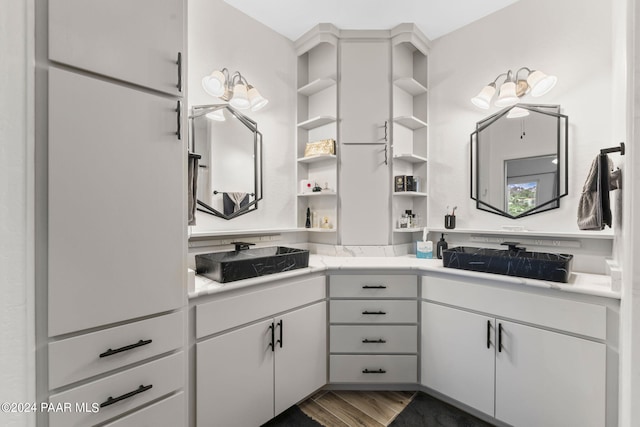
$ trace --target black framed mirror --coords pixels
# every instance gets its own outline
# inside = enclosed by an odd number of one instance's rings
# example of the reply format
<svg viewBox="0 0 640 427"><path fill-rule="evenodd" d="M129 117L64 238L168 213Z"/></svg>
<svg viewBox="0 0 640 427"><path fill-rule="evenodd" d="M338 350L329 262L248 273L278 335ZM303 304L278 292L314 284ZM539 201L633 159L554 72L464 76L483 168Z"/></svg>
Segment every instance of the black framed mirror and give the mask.
<svg viewBox="0 0 640 427"><path fill-rule="evenodd" d="M568 116L561 114L559 105L518 104L506 108L478 122L475 130L470 137L471 165L470 183L471 198L476 201L476 208L485 211L514 219L546 211L560 207L560 199L568 194Z"/></svg>
<svg viewBox="0 0 640 427"><path fill-rule="evenodd" d="M197 210L227 220L258 210L258 203L262 198L262 136L255 121L239 112L227 104L193 105L189 118L190 142L192 152L201 156L198 167L197 196Z"/></svg>

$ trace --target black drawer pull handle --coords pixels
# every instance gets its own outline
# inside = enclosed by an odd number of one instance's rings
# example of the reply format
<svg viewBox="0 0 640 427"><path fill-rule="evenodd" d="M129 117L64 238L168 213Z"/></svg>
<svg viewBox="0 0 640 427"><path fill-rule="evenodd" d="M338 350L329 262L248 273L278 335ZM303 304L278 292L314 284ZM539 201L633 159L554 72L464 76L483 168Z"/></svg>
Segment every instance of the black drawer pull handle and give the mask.
<svg viewBox="0 0 640 427"><path fill-rule="evenodd" d="M106 357L119 353L130 350L150 344L153 341L150 339L148 340L141 340L134 344L129 345L113 350L114 349L109 349L98 356L101 358Z"/></svg>
<svg viewBox="0 0 640 427"><path fill-rule="evenodd" d="M489 319L487 322L487 342L486 340L487 349L490 349L490 342L491 344L490 338L491 322Z"/></svg>
<svg viewBox="0 0 640 427"><path fill-rule="evenodd" d="M384 285L366 285L362 286L362 289L384 289L388 288Z"/></svg>
<svg viewBox="0 0 640 427"><path fill-rule="evenodd" d="M375 370L364 369L362 372L364 374L382 374L386 373L386 370L381 369Z"/></svg>
<svg viewBox="0 0 640 427"><path fill-rule="evenodd" d="M177 105L175 111L177 114L177 130L175 134L177 135L177 139L181 141L182 133L182 128L181 130L182 122L182 105L181 101L177 101Z"/></svg>
<svg viewBox="0 0 640 427"><path fill-rule="evenodd" d="M281 318L278 322L277 326L280 328L280 336L278 340L277 339L276 344L280 344L279 345L281 349L283 346L283 321Z"/></svg>
<svg viewBox="0 0 640 427"><path fill-rule="evenodd" d="M269 327L271 335L271 341L269 344L273 353L275 350L275 326L273 322L272 323Z"/></svg>
<svg viewBox="0 0 640 427"><path fill-rule="evenodd" d="M178 52L177 60L176 62L178 70L178 81L177 85L176 85L179 92L182 92L182 56L181 52Z"/></svg>
<svg viewBox="0 0 640 427"><path fill-rule="evenodd" d="M365 315L386 315L387 313L382 311L374 312L367 311L363 311L362 314Z"/></svg>
<svg viewBox="0 0 640 427"><path fill-rule="evenodd" d="M365 339L361 341L363 342L361 343L386 343L386 340L382 339L373 340Z"/></svg>
<svg viewBox="0 0 640 427"><path fill-rule="evenodd" d="M501 352L502 352L502 334L503 328L501 323L499 323L498 332L498 351Z"/></svg>
<svg viewBox="0 0 640 427"><path fill-rule="evenodd" d="M153 387L151 384L147 386L140 385L138 389L114 398L110 396L106 401L100 404L100 408L102 408L116 403L123 400L127 399L143 392L147 391Z"/></svg>

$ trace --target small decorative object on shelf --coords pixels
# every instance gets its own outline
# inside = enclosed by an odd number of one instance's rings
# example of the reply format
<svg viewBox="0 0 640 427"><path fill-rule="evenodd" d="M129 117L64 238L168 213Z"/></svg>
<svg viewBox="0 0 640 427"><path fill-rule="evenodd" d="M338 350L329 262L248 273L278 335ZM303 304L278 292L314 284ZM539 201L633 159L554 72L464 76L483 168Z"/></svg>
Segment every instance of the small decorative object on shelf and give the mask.
<svg viewBox="0 0 640 427"><path fill-rule="evenodd" d="M418 176L408 175L400 175L394 177L394 192L419 192L419 185L420 179Z"/></svg>
<svg viewBox="0 0 640 427"><path fill-rule="evenodd" d="M304 157L307 157L326 154L324 155L331 155L335 154L335 140L331 139L327 139L323 140L311 142L306 143Z"/></svg>
<svg viewBox="0 0 640 427"><path fill-rule="evenodd" d="M312 190L312 192L321 192L322 190L322 189L316 182Z"/></svg>
<svg viewBox="0 0 640 427"><path fill-rule="evenodd" d="M307 208L306 213L306 219L305 228L311 228L311 215L310 208Z"/></svg>
<svg viewBox="0 0 640 427"><path fill-rule="evenodd" d="M333 227L331 223L329 222L329 218L328 216L324 216L322 219L322 223L320 228L325 229L332 229Z"/></svg>

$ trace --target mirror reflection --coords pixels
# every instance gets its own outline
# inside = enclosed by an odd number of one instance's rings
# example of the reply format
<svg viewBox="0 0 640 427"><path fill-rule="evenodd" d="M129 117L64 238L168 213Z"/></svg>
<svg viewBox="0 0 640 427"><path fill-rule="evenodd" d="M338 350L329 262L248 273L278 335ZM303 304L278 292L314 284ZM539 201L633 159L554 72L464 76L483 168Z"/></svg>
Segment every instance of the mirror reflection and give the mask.
<svg viewBox="0 0 640 427"><path fill-rule="evenodd" d="M476 208L511 218L518 218L560 207L560 197L567 195L567 153L568 117L559 113L560 107L556 105L541 105L519 104L507 108L477 123L477 129L471 136L471 177L472 181L471 196L476 202Z"/></svg>
<svg viewBox="0 0 640 427"><path fill-rule="evenodd" d="M258 209L258 201L262 199L262 135L257 129L257 123L226 104L193 106L189 117L190 125L192 151L200 155L197 190L197 210L225 219L231 219Z"/></svg>

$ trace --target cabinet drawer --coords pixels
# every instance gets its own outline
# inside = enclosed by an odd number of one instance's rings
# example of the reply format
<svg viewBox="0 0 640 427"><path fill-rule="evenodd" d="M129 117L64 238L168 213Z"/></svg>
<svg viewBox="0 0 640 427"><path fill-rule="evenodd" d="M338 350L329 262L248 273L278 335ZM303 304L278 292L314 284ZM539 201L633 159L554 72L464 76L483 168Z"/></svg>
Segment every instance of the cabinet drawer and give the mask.
<svg viewBox="0 0 640 427"><path fill-rule="evenodd" d="M375 300L332 300L330 303L330 323L417 323L417 301Z"/></svg>
<svg viewBox="0 0 640 427"><path fill-rule="evenodd" d="M403 326L369 325L358 326L348 325L332 325L330 328L330 352L335 353L417 353L417 326Z"/></svg>
<svg viewBox="0 0 640 427"><path fill-rule="evenodd" d="M178 348L183 345L184 325L184 314L179 312L158 317L71 338L66 339L49 344L49 388L53 389L134 363ZM113 349L118 352L108 352Z"/></svg>
<svg viewBox="0 0 640 427"><path fill-rule="evenodd" d="M353 382L362 383L413 383L417 382L417 356L401 355L330 355L330 383L336 383L345 382L349 383Z"/></svg>
<svg viewBox="0 0 640 427"><path fill-rule="evenodd" d="M313 302L324 299L326 295L326 282L325 275L304 280L298 280L278 285L237 296L221 298L211 302L196 305L196 338L200 338L266 317L284 311Z"/></svg>
<svg viewBox="0 0 640 427"><path fill-rule="evenodd" d="M119 419L117 421L104 425L104 427L174 427L184 425L186 418L185 410L186 404L184 394L185 393L181 392L174 395L127 416Z"/></svg>
<svg viewBox="0 0 640 427"><path fill-rule="evenodd" d="M465 282L429 277L424 277L422 295L424 299L487 313L493 316L516 320L587 336L599 339L605 339L607 320L606 307L601 305L539 295L515 290L511 290Z"/></svg>
<svg viewBox="0 0 640 427"><path fill-rule="evenodd" d="M333 275L330 278L330 290L329 297L334 298L417 298L417 277L408 275Z"/></svg>
<svg viewBox="0 0 640 427"><path fill-rule="evenodd" d="M81 427L98 424L170 393L184 386L185 380L185 362L183 353L181 352L157 360L51 396L49 400L50 404L63 406L70 405L70 411L53 412L49 413L49 427ZM78 410L77 405L84 405L90 409L94 403L102 404L110 398L116 399L139 390L141 386L151 387L144 391L107 406L101 407L98 412Z"/></svg>

